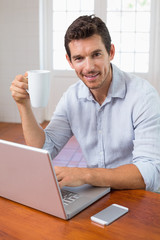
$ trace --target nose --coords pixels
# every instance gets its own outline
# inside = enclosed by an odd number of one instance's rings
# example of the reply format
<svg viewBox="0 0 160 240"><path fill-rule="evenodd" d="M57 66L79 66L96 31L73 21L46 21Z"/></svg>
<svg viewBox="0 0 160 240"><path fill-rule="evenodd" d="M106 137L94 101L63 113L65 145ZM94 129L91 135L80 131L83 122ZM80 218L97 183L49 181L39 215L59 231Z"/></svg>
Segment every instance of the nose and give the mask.
<svg viewBox="0 0 160 240"><path fill-rule="evenodd" d="M85 72L92 72L94 69L94 60L88 57L88 59L87 57L84 63Z"/></svg>

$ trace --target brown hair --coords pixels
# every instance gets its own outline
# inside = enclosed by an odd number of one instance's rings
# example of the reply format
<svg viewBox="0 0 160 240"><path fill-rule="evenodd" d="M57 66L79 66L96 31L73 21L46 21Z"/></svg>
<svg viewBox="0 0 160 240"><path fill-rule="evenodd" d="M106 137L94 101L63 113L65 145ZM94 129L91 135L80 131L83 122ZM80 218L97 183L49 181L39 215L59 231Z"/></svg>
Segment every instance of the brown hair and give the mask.
<svg viewBox="0 0 160 240"><path fill-rule="evenodd" d="M67 54L71 61L71 55L69 47L69 43L73 40L85 39L95 34L97 34L101 36L102 42L103 42L108 53L109 54L110 54L111 42L111 38L108 30L104 22L99 18L94 15L89 15L91 16L86 15L85 16L81 16L76 19L68 28L65 35L65 47Z"/></svg>

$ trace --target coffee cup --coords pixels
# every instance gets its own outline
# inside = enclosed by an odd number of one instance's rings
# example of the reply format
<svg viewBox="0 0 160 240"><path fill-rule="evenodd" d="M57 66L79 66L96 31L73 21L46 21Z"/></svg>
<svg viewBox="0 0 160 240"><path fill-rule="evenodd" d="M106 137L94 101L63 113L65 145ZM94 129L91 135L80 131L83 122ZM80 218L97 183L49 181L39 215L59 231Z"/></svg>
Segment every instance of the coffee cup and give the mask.
<svg viewBox="0 0 160 240"><path fill-rule="evenodd" d="M30 97L32 107L38 108L41 107L46 107L48 103L49 98L50 88L51 75L50 71L46 70L31 70L27 72L28 74L28 90Z"/></svg>

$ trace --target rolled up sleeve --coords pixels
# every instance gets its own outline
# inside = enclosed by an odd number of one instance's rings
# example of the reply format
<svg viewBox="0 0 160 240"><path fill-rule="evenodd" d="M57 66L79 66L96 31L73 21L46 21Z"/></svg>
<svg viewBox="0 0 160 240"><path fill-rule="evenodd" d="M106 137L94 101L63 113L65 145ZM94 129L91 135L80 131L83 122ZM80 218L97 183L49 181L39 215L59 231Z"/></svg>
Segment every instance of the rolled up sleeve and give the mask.
<svg viewBox="0 0 160 240"><path fill-rule="evenodd" d="M133 141L134 145L133 156L133 164L135 164L139 170L143 178L146 185L146 190L155 191L160 187L160 102L158 94L157 95L154 90L146 94L145 97L140 98L139 102L136 103L136 109L133 115L135 132L135 140Z"/></svg>
<svg viewBox="0 0 160 240"><path fill-rule="evenodd" d="M44 149L46 149L50 154L52 158L53 159L60 151L72 136L73 134L71 130L69 122L67 118L65 102L65 96L63 96L60 101L58 105L48 126L46 127L45 132L45 142L43 148Z"/></svg>

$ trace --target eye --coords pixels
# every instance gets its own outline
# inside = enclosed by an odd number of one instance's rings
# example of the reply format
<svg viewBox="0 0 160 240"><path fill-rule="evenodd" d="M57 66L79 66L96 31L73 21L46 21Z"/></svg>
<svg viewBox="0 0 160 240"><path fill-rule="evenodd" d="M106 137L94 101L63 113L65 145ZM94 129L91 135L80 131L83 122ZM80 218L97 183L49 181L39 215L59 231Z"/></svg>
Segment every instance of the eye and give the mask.
<svg viewBox="0 0 160 240"><path fill-rule="evenodd" d="M75 57L74 60L75 62L79 62L83 60L83 57L79 56Z"/></svg>
<svg viewBox="0 0 160 240"><path fill-rule="evenodd" d="M74 60L79 61L83 58L82 57L78 57Z"/></svg>
<svg viewBox="0 0 160 240"><path fill-rule="evenodd" d="M97 52L93 54L93 57L97 57L101 56L101 53L99 52Z"/></svg>

